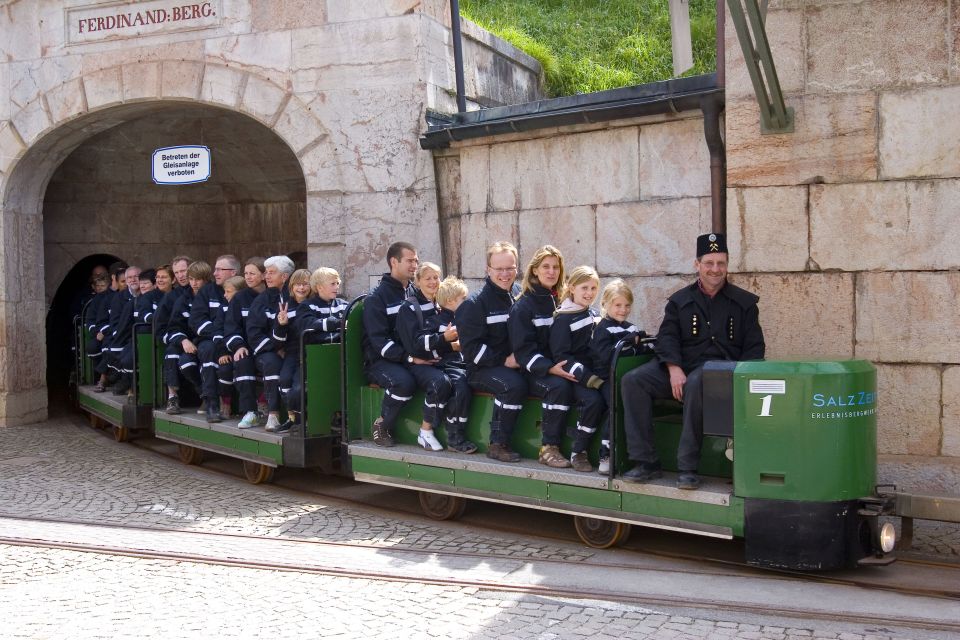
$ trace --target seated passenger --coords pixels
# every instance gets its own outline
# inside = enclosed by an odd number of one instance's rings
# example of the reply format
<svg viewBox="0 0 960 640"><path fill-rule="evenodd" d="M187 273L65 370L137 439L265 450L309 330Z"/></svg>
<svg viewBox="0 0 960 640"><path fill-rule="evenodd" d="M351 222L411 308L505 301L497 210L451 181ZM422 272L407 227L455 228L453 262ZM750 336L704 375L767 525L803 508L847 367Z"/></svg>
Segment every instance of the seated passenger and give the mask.
<svg viewBox="0 0 960 640"><path fill-rule="evenodd" d="M286 432L298 424L299 402L299 385L296 405L292 410L289 405L290 393L299 377L300 367L300 349L302 325L298 321L300 312L305 308L305 304L311 293L310 277L311 273L305 269L297 269L290 277L287 283L289 298L281 300L274 324L272 336L278 348L284 353L279 376L280 393L287 399L288 419L274 428L267 427L267 431Z"/></svg>
<svg viewBox="0 0 960 640"><path fill-rule="evenodd" d="M390 271L382 276L380 283L365 299L363 310L364 335L362 339L365 365L364 372L368 380L377 384L384 390L380 415L373 423L373 440L378 446L389 447L394 446L393 436L396 419L404 404L411 399L416 388L416 382L406 366L409 355L396 338L395 333L397 315L404 302L412 293L410 282L414 276L419 262L416 250L411 244L404 242L395 242L388 248L387 261Z"/></svg>
<svg viewBox="0 0 960 640"><path fill-rule="evenodd" d="M177 363L179 359L179 354L169 349L170 343L170 335L169 326L171 321L173 309L179 299L189 287L187 272L189 265L192 261L188 256L178 255L171 260L170 269L173 278L172 289L166 294L160 302L154 316L154 335L165 347L163 370L164 385L167 387L168 399L166 408L168 413L179 413L179 399L176 392L180 385Z"/></svg>
<svg viewBox="0 0 960 640"><path fill-rule="evenodd" d="M339 342L341 337L340 330L343 315L348 305L347 301L337 297L339 292L341 283L339 273L333 269L322 267L314 271L309 278L309 288L315 294L299 304L295 320L291 330L307 344L329 344ZM301 400L302 378L298 360L297 369L293 372L292 385L287 393L287 406L290 419L279 427L278 431L287 430L299 424L299 417L302 412ZM291 284L291 294L295 293Z"/></svg>
<svg viewBox="0 0 960 640"><path fill-rule="evenodd" d="M274 431L280 425L279 418L281 403L279 388L280 374L283 362L283 351L278 348L273 336L274 321L279 311L281 302L285 302L289 297L286 282L294 270L294 263L286 256L278 255L266 259L264 278L267 287L252 303L245 324L248 342L251 347L257 369L263 377L268 414L265 428L269 431Z"/></svg>
<svg viewBox="0 0 960 640"><path fill-rule="evenodd" d="M605 418L607 405L599 389L604 385L604 379L594 372L590 347L595 325L598 319L596 311L591 308L599 289L599 277L596 271L588 266L578 266L570 275L563 289L562 301L550 330L550 349L554 357L563 362L563 369L577 379L571 390L578 409L578 419L571 449L571 463L575 471L588 472L594 470L588 459L587 449L593 436Z"/></svg>
<svg viewBox="0 0 960 640"><path fill-rule="evenodd" d="M703 433L702 388L702 365L709 360L740 360L763 359L766 346L758 319L758 296L727 282L728 253L724 235L710 233L697 238L697 257L693 263L698 276L696 282L677 291L669 298L657 338L655 359L627 373L621 380L626 435L629 458L637 465L622 477L628 482L645 482L661 476L661 466L654 444L652 400L658 398L673 398L684 403L682 431L677 455L678 489L695 489L699 487L697 472Z"/></svg>
<svg viewBox="0 0 960 640"><path fill-rule="evenodd" d="M131 328L143 323L150 323L157 306L157 302L161 292L155 288L156 278L156 270L148 269L139 273L137 288L140 292L134 302L132 322ZM133 395L132 389L135 341L131 339L126 343L120 356L120 376L114 391L114 395Z"/></svg>
<svg viewBox="0 0 960 640"><path fill-rule="evenodd" d="M447 432L448 448L454 451L469 454L474 453L478 448L476 444L467 439L465 431L468 420L471 396L464 359L462 353L455 318L456 311L467 298L468 290L464 282L457 277L449 276L439 283L435 301L440 310L437 319L439 323L437 330L444 335L451 329L457 333L457 340L451 343L452 350L441 357L440 361L437 365L452 382L453 392L444 412Z"/></svg>
<svg viewBox="0 0 960 640"><path fill-rule="evenodd" d="M197 357L200 363L201 391L204 402L207 422L214 423L222 421L225 417L221 412L221 394L226 396L228 406L231 390L230 385L218 385L219 358L227 353L223 343L224 317L227 307L222 285L226 279L235 275L240 268L239 260L234 255L222 255L217 258L213 272L213 281L205 284L197 293L190 312L189 325L197 337ZM229 416L229 406L223 407Z"/></svg>
<svg viewBox="0 0 960 640"><path fill-rule="evenodd" d="M224 296L228 303L228 308L224 318L224 345L228 353L219 359L218 379L222 384L231 379L238 395L238 411L242 417L238 425L242 429L256 427L258 423L256 393L255 395L256 379L255 361L251 355L246 337L245 322L254 299L259 295L257 290L247 287L246 277L235 276L223 281Z"/></svg>
<svg viewBox="0 0 960 640"><path fill-rule="evenodd" d="M104 304L109 304L110 282L110 277L106 274L100 274L94 277L94 296L85 306L82 311L83 315L81 321L88 331L88 337L85 347L86 354L95 364L100 356L101 342L97 338L98 329L97 322L98 317Z"/></svg>
<svg viewBox="0 0 960 640"><path fill-rule="evenodd" d="M526 370L528 387L531 394L542 399L542 444L539 455L539 463L556 468L564 468L572 466L559 450L567 413L570 409L571 383L577 379L564 369L565 361L555 361L550 351L550 328L557 305L558 287L563 281L564 275L563 257L559 250L549 244L537 250L526 269L522 281L523 293L511 310L508 326L511 346L518 361Z"/></svg>
<svg viewBox="0 0 960 640"><path fill-rule="evenodd" d="M408 298L397 314L396 333L408 355L409 369L418 385L425 393L422 423L418 437L418 444L429 450L438 451L444 449L433 433L434 427L439 425L449 402L458 403L454 410L455 415L467 416L463 403L469 403L469 388L461 370L453 368L453 376L460 375L460 389L455 389L455 378L451 378L439 364L451 354L460 354L454 351L454 345L459 349L457 330L454 324L446 323L442 332L438 306L434 302L440 283L440 267L432 263L426 262L420 265L414 277L415 288L413 297ZM458 444L464 440L462 434L455 430L450 438L459 435ZM460 398L453 398L455 390L460 391ZM464 425L455 424L461 432Z"/></svg>
<svg viewBox="0 0 960 640"><path fill-rule="evenodd" d="M168 343L165 353L165 369L168 382L168 399L167 414L177 414L181 412L179 397L179 387L172 387L168 381L185 378L202 398L202 383L200 378L196 344L197 338L195 331L190 327L190 319L194 301L201 288L211 280L212 270L209 264L203 261L197 261L190 264L187 271L188 286L180 296L172 311L168 331Z"/></svg>
<svg viewBox="0 0 960 640"><path fill-rule="evenodd" d="M494 394L494 405L490 428L490 442L486 457L505 462L519 462L521 456L510 448L512 434L527 392L527 385L510 345L507 327L508 315L520 288L515 283L517 269L517 249L509 242L497 242L487 249L487 278L483 288L461 304L456 311L455 317L461 348L467 368L469 384L472 390Z"/></svg>
<svg viewBox="0 0 960 640"><path fill-rule="evenodd" d="M95 391L104 392L110 382L108 378L109 369L111 329L111 316L118 317L124 300L119 299L119 295L126 287L125 273L127 267L126 263L116 262L110 266L111 283L105 299L101 305L95 321L96 337L98 347L97 351L102 355L96 361L94 370L98 377Z"/></svg>
<svg viewBox="0 0 960 640"><path fill-rule="evenodd" d="M110 309L109 352L106 362L108 369L109 382L120 383L121 387L114 387L114 393L121 396L127 392L121 388L122 358L123 352L132 341L132 329L134 322L134 311L136 299L139 295L139 267L131 266L126 269L124 273L125 286L118 296L114 298Z"/></svg>
<svg viewBox="0 0 960 640"><path fill-rule="evenodd" d="M609 381L615 346L625 338L639 338L641 333L638 328L627 320L633 304L633 294L629 287L620 279L614 279L604 288L601 299L602 320L595 326L590 346L594 373L605 381ZM601 425L601 441L598 472L604 475L608 474L610 466L609 411ZM604 384L601 388L607 408L612 406L612 384ZM620 352L624 356L635 355L641 351L637 345L632 344Z"/></svg>

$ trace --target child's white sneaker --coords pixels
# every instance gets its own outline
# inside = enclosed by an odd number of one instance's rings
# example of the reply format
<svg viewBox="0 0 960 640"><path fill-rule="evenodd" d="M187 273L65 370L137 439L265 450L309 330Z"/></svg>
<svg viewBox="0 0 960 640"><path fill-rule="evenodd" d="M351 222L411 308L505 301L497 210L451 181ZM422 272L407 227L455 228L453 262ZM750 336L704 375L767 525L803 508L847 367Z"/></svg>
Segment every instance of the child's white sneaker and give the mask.
<svg viewBox="0 0 960 640"><path fill-rule="evenodd" d="M441 444L436 438L432 430L425 430L421 429L418 438L418 442L423 448L428 450L439 451L443 450L443 446Z"/></svg>
<svg viewBox="0 0 960 640"><path fill-rule="evenodd" d="M268 418L264 429L268 432L274 432L279 426L279 421L277 416L271 413Z"/></svg>
<svg viewBox="0 0 960 640"><path fill-rule="evenodd" d="M258 417L256 413L252 411L248 411L239 422L238 426L240 429L244 429L253 428L257 426L258 422Z"/></svg>

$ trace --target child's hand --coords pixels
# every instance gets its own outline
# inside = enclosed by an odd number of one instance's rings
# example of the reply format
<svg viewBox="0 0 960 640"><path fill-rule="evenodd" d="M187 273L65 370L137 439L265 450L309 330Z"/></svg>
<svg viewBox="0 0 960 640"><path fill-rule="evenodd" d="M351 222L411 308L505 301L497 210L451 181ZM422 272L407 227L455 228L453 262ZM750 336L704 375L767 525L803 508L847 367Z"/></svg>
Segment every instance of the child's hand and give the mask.
<svg viewBox="0 0 960 640"><path fill-rule="evenodd" d="M513 369L519 369L520 365L517 361L513 353L511 353L506 359L503 366Z"/></svg>
<svg viewBox="0 0 960 640"><path fill-rule="evenodd" d="M455 341L451 343L451 347L454 352L460 352L461 348L459 340L455 340Z"/></svg>
<svg viewBox="0 0 960 640"><path fill-rule="evenodd" d="M220 365L224 365L229 364L232 360L231 356L227 355L226 355L219 357L218 362Z"/></svg>
<svg viewBox="0 0 960 640"><path fill-rule="evenodd" d="M458 332L455 326L451 325L443 332L444 340L447 342L453 342L458 340Z"/></svg>
<svg viewBox="0 0 960 640"><path fill-rule="evenodd" d="M248 356L249 352L246 347L241 347L235 352L233 357L236 362Z"/></svg>

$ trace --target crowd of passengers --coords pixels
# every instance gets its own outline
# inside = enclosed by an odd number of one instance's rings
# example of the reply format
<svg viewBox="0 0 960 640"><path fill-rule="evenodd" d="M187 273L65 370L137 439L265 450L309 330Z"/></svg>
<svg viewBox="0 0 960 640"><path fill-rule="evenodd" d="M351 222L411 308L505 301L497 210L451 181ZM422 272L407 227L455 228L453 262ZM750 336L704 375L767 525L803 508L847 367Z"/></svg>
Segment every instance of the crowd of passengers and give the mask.
<svg viewBox="0 0 960 640"><path fill-rule="evenodd" d="M643 332L628 320L635 297L620 278L608 283L601 293L597 270L579 265L567 275L561 251L548 244L535 251L517 283L519 256L513 244L498 241L487 249L487 278L482 288L471 296L462 279L443 275L438 264L420 261L414 245L397 241L386 250L388 270L363 302L363 342L365 377L383 389L380 414L372 426L374 444L391 448L398 414L419 388L425 393L418 444L431 452L444 450L434 430L444 428L448 449L469 455L479 449L465 434L472 392L485 392L495 397L486 456L502 462L520 462L520 456L509 445L524 399L533 395L542 401L540 464L588 473L594 470L587 453L594 438L599 437L599 473L610 472L609 409L611 401L610 367L616 345L627 338L625 355L640 352ZM118 264L92 278L96 293L84 317L92 338L86 348L100 377L96 388L102 392L115 380L114 394L129 394L133 363L130 327L137 322L153 322L155 334L165 345L163 370L168 414L180 413L179 391L185 382L204 400L200 410L213 423L233 414L232 399L236 390L240 428L258 427L263 413L267 432L284 432L298 426L301 404L299 343L336 343L347 302L339 297L340 277L334 269L298 270L286 255L240 261L226 254L211 265L179 255L167 265L145 271ZM652 399L671 397L685 404L678 458L678 488L698 488L697 469L702 441L701 368L706 360L746 360L764 357L764 341L758 319L757 296L726 282L727 248L722 234L707 234L697 238L696 282L670 296L652 360L625 375L621 383L628 454L634 466L622 476L629 482L646 482L662 476L653 436ZM568 414L577 411L569 459L559 451ZM263 380L263 393L257 398L257 376ZM286 408L287 420L280 422L281 408Z"/></svg>

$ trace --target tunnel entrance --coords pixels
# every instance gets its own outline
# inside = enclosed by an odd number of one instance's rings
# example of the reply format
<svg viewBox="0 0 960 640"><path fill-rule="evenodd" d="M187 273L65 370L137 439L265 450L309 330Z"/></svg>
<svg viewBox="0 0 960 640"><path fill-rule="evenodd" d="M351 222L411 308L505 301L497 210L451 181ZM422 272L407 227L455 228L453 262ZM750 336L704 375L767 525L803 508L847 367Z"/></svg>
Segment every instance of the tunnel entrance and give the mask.
<svg viewBox="0 0 960 640"><path fill-rule="evenodd" d="M69 328L76 300L89 288L86 281L93 266L101 260L120 260L145 269L169 263L173 256L182 254L211 263L221 254L233 254L242 260L253 255L306 254L306 187L299 162L285 142L266 126L247 116L218 107L161 102L140 109L136 117L121 120L81 142L54 171L45 192L42 208L45 292L48 310L46 331L48 388L51 409L63 396L72 363ZM151 159L154 149L181 145L204 145L211 150L211 178L204 183L180 185L157 185L151 178Z"/></svg>

